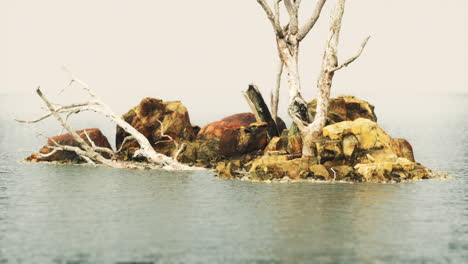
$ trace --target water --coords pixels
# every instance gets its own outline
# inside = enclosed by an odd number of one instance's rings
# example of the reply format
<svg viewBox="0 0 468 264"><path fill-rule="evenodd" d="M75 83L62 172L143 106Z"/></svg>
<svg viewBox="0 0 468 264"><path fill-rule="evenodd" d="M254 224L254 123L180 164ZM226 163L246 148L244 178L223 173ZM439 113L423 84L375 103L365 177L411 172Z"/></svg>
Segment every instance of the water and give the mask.
<svg viewBox="0 0 468 264"><path fill-rule="evenodd" d="M0 147L0 263L108 263L131 262L178 263L466 263L468 259L468 96L444 96L417 99L424 103L412 108L412 100L393 101L386 97L376 102L379 122L392 136L404 136L412 142L417 160L433 169L448 172L455 179L446 181L431 180L399 184L270 184L220 180L211 171L180 172L144 171L18 163L14 161L25 154L13 151L12 145L32 148L31 142L20 137L33 133L28 129L16 127L4 119L1 125L4 139Z"/></svg>

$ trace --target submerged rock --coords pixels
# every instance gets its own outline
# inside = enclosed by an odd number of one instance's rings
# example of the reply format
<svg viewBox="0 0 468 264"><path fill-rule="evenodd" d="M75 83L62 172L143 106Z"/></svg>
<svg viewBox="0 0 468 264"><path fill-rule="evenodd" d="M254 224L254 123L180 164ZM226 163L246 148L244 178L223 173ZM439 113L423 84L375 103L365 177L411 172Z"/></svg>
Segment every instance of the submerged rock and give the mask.
<svg viewBox="0 0 468 264"><path fill-rule="evenodd" d="M130 110L122 116L124 120L135 128L146 137L157 152L170 156L175 150L175 145L173 140L179 143L192 140L195 138L194 128L191 124L188 112L185 106L180 101L164 102L160 99L150 98L144 98L138 105ZM130 140L125 143L119 154L119 158L124 160L131 159L134 153L139 147L137 140ZM122 128L117 127L116 138L116 148L120 148L124 140L129 134L125 132ZM165 135L164 137L161 132Z"/></svg>
<svg viewBox="0 0 468 264"><path fill-rule="evenodd" d="M64 151L60 150L49 156L45 157L41 157L41 155L34 154L27 158L28 161L35 162L41 162L46 161L50 162L54 161L68 163L81 163L86 162L74 152L70 151ZM87 129L81 130L76 131L81 138L91 145L84 131L89 135L90 139L94 142L96 146L101 147L112 149L107 139L98 128L91 128ZM53 137L47 141L46 145L42 147L39 151L40 154L46 155L52 152L53 150L51 147L55 146L53 142L54 141L61 145L64 145L78 147L80 146L73 138L71 134L67 133L67 134L58 135ZM106 158L110 158L109 153L100 153Z"/></svg>

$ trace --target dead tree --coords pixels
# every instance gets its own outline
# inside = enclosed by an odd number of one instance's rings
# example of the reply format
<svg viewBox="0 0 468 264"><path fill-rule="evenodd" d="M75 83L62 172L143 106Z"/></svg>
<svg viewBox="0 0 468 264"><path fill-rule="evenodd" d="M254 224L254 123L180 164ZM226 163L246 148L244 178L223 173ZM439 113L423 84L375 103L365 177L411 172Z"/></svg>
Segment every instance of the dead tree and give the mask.
<svg viewBox="0 0 468 264"><path fill-rule="evenodd" d="M283 67L286 71L289 94L288 112L295 123L308 123L309 119L307 111L307 105L301 94L301 86L298 63L299 61L299 51L300 43L307 35L314 26L320 15L326 0L318 0L311 16L304 25L299 26L299 15L298 17L301 0L273 0L274 4L272 10L266 0L257 0L265 12L275 32L277 46L280 62L276 89L273 93L272 98L273 103L272 106L273 119L277 113L277 108L279 97L279 82ZM287 11L289 18L289 22L284 26L280 24L280 3L283 2L284 6Z"/></svg>
<svg viewBox="0 0 468 264"><path fill-rule="evenodd" d="M104 115L117 125L124 129L130 136L138 142L140 149L134 154L140 155L146 158L148 162L156 166L166 169L187 170L191 167L181 164L174 159L166 156L155 151L146 137L120 117L113 113L109 106L102 101L88 85L71 74L72 78L69 87L74 83L79 85L87 92L91 99L91 101L77 104L63 105L56 108L46 97L39 87L36 91L47 107L49 111L47 114L34 120L15 120L22 123L37 123L53 115L66 131L68 131L73 138L81 147L63 146L53 141L54 146L48 146L54 150L65 150L74 152L89 163L97 163L106 165L106 166L119 168L133 166L130 164L124 164L118 161L104 158L99 152L108 152L113 158L116 154L110 149L104 150L96 146L88 136L89 144L79 136L76 132L66 121L71 115L86 111L92 111ZM65 119L62 115L66 115Z"/></svg>
<svg viewBox="0 0 468 264"><path fill-rule="evenodd" d="M325 125L328 112L330 92L335 72L347 66L356 60L362 53L370 37L364 39L357 54L341 64L338 64L338 57L337 53L341 28L343 15L344 15L345 3L346 0L337 0L337 3L333 10L330 18L329 35L323 58L321 72L317 84L317 105L316 114L312 123L305 126L299 127L301 131L303 139L303 156L310 156L314 155L312 150L313 142L321 133L322 130Z"/></svg>
<svg viewBox="0 0 468 264"><path fill-rule="evenodd" d="M300 78L298 68L299 45L315 24L319 17L326 0L318 0L312 15L306 23L301 27L298 26L298 11L300 6L301 0L278 0L274 0L274 13L265 0L257 0L264 10L273 27L276 35L276 39L279 56L281 61L276 81L277 81L275 90L272 94L272 111L274 116L277 111L279 96L279 85L283 68L286 69L289 93L289 98L288 113L301 132L303 140L303 156L310 156L314 155L312 148L314 139L320 135L321 131L325 124L328 110L330 91L334 74L338 70L347 66L358 58L361 54L369 39L368 36L362 44L358 54L339 65L337 55L337 51L342 20L345 7L345 0L338 0L331 14L330 21L329 36L322 63L322 67L317 86L318 90L317 107L317 112L312 123L310 123L312 118L308 116L307 105L301 94L301 89ZM289 23L283 27L279 22L280 16L279 5L282 1L289 16Z"/></svg>

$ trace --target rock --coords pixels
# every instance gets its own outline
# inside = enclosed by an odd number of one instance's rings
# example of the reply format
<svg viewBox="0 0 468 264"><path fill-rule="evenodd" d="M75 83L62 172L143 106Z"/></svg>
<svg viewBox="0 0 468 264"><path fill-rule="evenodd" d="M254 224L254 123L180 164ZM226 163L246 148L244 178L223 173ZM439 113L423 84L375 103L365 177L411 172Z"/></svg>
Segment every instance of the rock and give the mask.
<svg viewBox="0 0 468 264"><path fill-rule="evenodd" d="M388 181L394 179L399 180L409 178L429 176L430 175L425 175L423 168L418 168L418 171L415 171L416 167L416 163L412 162L405 158L398 158L393 162L380 162L364 164L359 164L355 165L354 169L356 170L356 173L363 177L365 181L377 182Z"/></svg>
<svg viewBox="0 0 468 264"><path fill-rule="evenodd" d="M252 123L256 123L255 116L251 113L242 113L233 115L224 118L219 121L211 123L203 127L196 137L199 139L217 139L221 138L224 134L226 130L234 130L238 129L242 127L248 127Z"/></svg>
<svg viewBox="0 0 468 264"><path fill-rule="evenodd" d="M391 181L400 181L404 180L426 178L430 177L430 171L423 166L416 168L411 145L405 139L393 139L380 127L374 122L368 119L363 118L359 118L353 121L345 121L326 126L323 130L322 137L316 140L317 152L317 159L319 163L323 164L328 168L335 170L338 180L346 179L376 182Z"/></svg>
<svg viewBox="0 0 468 264"><path fill-rule="evenodd" d="M239 168L239 167L235 165L235 163L227 161L228 162L219 162L217 165L215 170L216 170L218 177L225 179L232 179L236 178L236 175L235 170Z"/></svg>
<svg viewBox="0 0 468 264"><path fill-rule="evenodd" d="M405 139L400 138L396 138L391 140L391 148L395 154L399 157L402 157L407 159L413 162L415 162L414 154L413 153L413 149L410 143Z"/></svg>
<svg viewBox="0 0 468 264"><path fill-rule="evenodd" d="M302 139L300 135L295 135L293 136L288 136L288 140L287 149L286 149L289 154L302 154Z"/></svg>
<svg viewBox="0 0 468 264"><path fill-rule="evenodd" d="M178 161L184 163L194 165L201 167L211 167L216 164L220 161L226 157L220 154L220 142L215 140L197 140L192 142L187 142L185 150L178 156Z"/></svg>
<svg viewBox="0 0 468 264"><path fill-rule="evenodd" d="M121 117L135 128L147 138L157 152L167 155L171 155L175 149L175 143L171 142L169 136L174 140L178 142L194 140L195 136L194 130L191 124L188 112L185 106L180 101L168 102L163 102L162 100L153 98L144 98L139 105L130 110ZM124 145L120 153L119 158L126 160L131 159L134 153L139 147L137 140L130 140ZM119 149L125 137L129 135L121 128L117 126L116 141L117 150ZM161 126L160 121L162 124L165 136L161 136Z"/></svg>
<svg viewBox="0 0 468 264"><path fill-rule="evenodd" d="M331 167L332 171L332 175L331 175L333 178L334 176L336 181L344 180L347 178L351 177L353 172L353 168L351 166L343 165L338 165L340 166L335 166ZM335 173L336 173L336 177L335 178Z"/></svg>
<svg viewBox="0 0 468 264"><path fill-rule="evenodd" d="M299 135L295 135L291 136L287 135L286 136L276 137L270 140L270 141L264 150L264 153L280 151L283 152L290 154L300 155L302 152L302 140L300 136Z"/></svg>
<svg viewBox="0 0 468 264"><path fill-rule="evenodd" d="M273 137L265 148L264 151L264 152L266 155L270 152L275 152L282 151L286 152L288 144L288 137L282 136L280 137Z"/></svg>
<svg viewBox="0 0 468 264"><path fill-rule="evenodd" d="M32 162L51 161L67 162L76 163L83 163L84 161L75 152L69 151L62 151L60 150L50 156L46 157L40 157L40 155L34 154L27 158L27 160ZM84 132L85 130L91 139L98 147L102 147L112 149L107 139L98 128L88 128L90 129L80 130L76 131L84 141L89 142ZM65 145L79 147L79 145L73 138L71 134L67 133L67 134L58 135L50 138L61 145ZM44 147L40 149L39 153L44 154L48 154L54 150L47 146L54 146L54 143L49 139ZM108 153L100 153L106 158L111 158Z"/></svg>
<svg viewBox="0 0 468 264"><path fill-rule="evenodd" d="M374 106L365 101L352 96L341 95L336 98L330 98L330 104L329 109L327 117L327 125L336 123L344 121L352 121L359 118L365 118L375 122L378 120L374 112ZM314 98L308 105L308 109L311 116L315 116L316 110L315 111L317 102Z"/></svg>
<svg viewBox="0 0 468 264"><path fill-rule="evenodd" d="M310 172L313 174L312 176L317 179L324 180L331 180L334 178L329 176L331 175L329 173L324 165L316 164L318 165L313 165L309 167Z"/></svg>
<svg viewBox="0 0 468 264"><path fill-rule="evenodd" d="M343 136L344 137L351 134L355 136L359 144L358 143L357 147L362 150L368 150L378 148L390 147L391 141L391 137L379 126L374 122L368 119L360 118L353 121L345 121L324 127L323 130L323 136L327 137L333 140L343 140Z"/></svg>
<svg viewBox="0 0 468 264"><path fill-rule="evenodd" d="M211 123L201 129L197 136L197 140L214 140L219 141L219 155L228 157L232 156L241 155L258 150L263 150L268 141L267 132L267 124L263 122L256 123L253 113L241 113L224 118L219 121Z"/></svg>
<svg viewBox="0 0 468 264"><path fill-rule="evenodd" d="M271 156L263 156L253 161L249 172L254 179L263 180L281 179L286 176L294 180L303 179L310 177L318 179L329 179L329 174L323 165L316 166L316 160L307 158L296 158L292 155L275 155Z"/></svg>
<svg viewBox="0 0 468 264"><path fill-rule="evenodd" d="M413 170L409 171L409 178L412 180L428 179L432 177L432 173L429 169L425 167L420 164L416 163L415 167Z"/></svg>
<svg viewBox="0 0 468 264"><path fill-rule="evenodd" d="M354 152L359 145L359 142L356 136L352 134L344 136L342 142L342 144L343 154L348 158L350 158L354 153Z"/></svg>

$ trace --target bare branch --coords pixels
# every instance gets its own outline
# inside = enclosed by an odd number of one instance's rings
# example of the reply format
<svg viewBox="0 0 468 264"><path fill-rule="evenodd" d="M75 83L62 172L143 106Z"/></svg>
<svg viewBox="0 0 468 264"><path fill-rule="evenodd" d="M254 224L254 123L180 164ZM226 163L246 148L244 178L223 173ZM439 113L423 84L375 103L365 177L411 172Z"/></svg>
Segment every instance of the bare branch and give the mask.
<svg viewBox="0 0 468 264"><path fill-rule="evenodd" d="M297 11L298 10L300 6L301 2L301 0L293 0L295 1L295 6Z"/></svg>
<svg viewBox="0 0 468 264"><path fill-rule="evenodd" d="M36 119L32 120L25 120L15 119L17 118L13 119L17 122L22 123L36 123L41 121L51 116L52 114L53 113L49 113L45 115Z"/></svg>
<svg viewBox="0 0 468 264"><path fill-rule="evenodd" d="M170 139L169 140L165 140L156 142L155 144L169 141L172 141L176 147L177 149L179 146L178 142L174 140L171 136L164 134L164 128L163 124L160 120L156 120L158 121L160 125L160 128L161 138L165 137Z"/></svg>
<svg viewBox="0 0 468 264"><path fill-rule="evenodd" d="M63 149L73 151L80 156L85 156L94 162L94 160L111 167L116 167L116 165L109 160L105 158L100 154L96 152L90 147L86 141L82 139L74 129L66 122L63 119L53 106L44 95L38 86L36 92L44 102L52 114L62 126L64 128L69 132L72 137L83 149L77 147L65 146L60 145ZM50 139L54 144L59 145L58 143ZM85 159L89 164L89 160L85 158Z"/></svg>
<svg viewBox="0 0 468 264"><path fill-rule="evenodd" d="M319 0L316 5L314 11L312 15L309 19L301 28L298 34L298 38L297 36L298 41L301 41L310 31L314 26L318 20L320 16L322 9L326 1L327 0Z"/></svg>
<svg viewBox="0 0 468 264"><path fill-rule="evenodd" d="M280 21L280 14L279 3L283 0L274 0L274 4L275 18L275 24L280 26L281 28Z"/></svg>
<svg viewBox="0 0 468 264"><path fill-rule="evenodd" d="M86 137L90 143L93 149L97 148L96 147L96 146L94 142L90 137L86 130L85 128L84 133Z"/></svg>
<svg viewBox="0 0 468 264"><path fill-rule="evenodd" d="M102 147L97 146L94 141L93 141L85 129L85 130L83 130L86 137L91 144L91 145L93 149L94 150L99 152L103 152L108 154L112 157L115 158L115 154L113 150L108 148Z"/></svg>
<svg viewBox="0 0 468 264"><path fill-rule="evenodd" d="M346 67L353 62L358 58L359 58L367 44L370 38L370 36L366 37L368 38L365 38L361 45L359 50L357 54L346 61L342 64L330 70L332 72L338 71L339 70L345 67Z"/></svg>
<svg viewBox="0 0 468 264"><path fill-rule="evenodd" d="M69 109L77 108L79 107L91 105L97 105L97 103L95 102L86 102L84 103L61 106L59 108L55 109L55 111L61 113L70 111ZM22 123L36 123L41 121L51 116L52 116L52 112L49 112L49 113L43 116L33 120L25 120L13 119L16 121ZM52 104L55 105L59 105L57 104Z"/></svg>
<svg viewBox="0 0 468 264"><path fill-rule="evenodd" d="M262 7L271 23L275 32L278 37L282 38L284 37L283 32L279 23L277 23L276 22L277 20L271 9L265 0L257 0L257 1ZM278 21L279 22L279 18Z"/></svg>
<svg viewBox="0 0 468 264"><path fill-rule="evenodd" d="M271 107L272 117L275 122L277 121L278 113L279 97L281 82L281 78L284 66L284 63L281 59L278 67L278 71L276 77L276 83L275 90L272 91L271 96L271 101L270 105Z"/></svg>
<svg viewBox="0 0 468 264"><path fill-rule="evenodd" d="M298 10L295 3L294 4L290 1L292 0L283 0L285 7L288 12L290 20L289 25L289 29L291 34L293 35L297 34L298 30Z"/></svg>
<svg viewBox="0 0 468 264"><path fill-rule="evenodd" d="M176 160L178 160L178 156L186 149L186 144L184 143L182 143L180 147L174 155L174 160L178 161Z"/></svg>
<svg viewBox="0 0 468 264"><path fill-rule="evenodd" d="M60 150L63 151L70 151L74 152L79 156L84 159L87 163L95 165L95 162L93 161L87 156L90 154L83 150L78 147L63 145L60 144L51 138L47 137L46 138L52 142L55 146L46 146L53 150L52 152ZM38 134L44 137L46 137L44 135L40 134Z"/></svg>
<svg viewBox="0 0 468 264"><path fill-rule="evenodd" d="M125 137L121 144L119 148L116 152L117 153L118 153L122 150L125 143L130 140L135 139L133 136L129 136Z"/></svg>
<svg viewBox="0 0 468 264"><path fill-rule="evenodd" d="M52 151L47 154L38 153L35 155L37 155L41 158L46 158L51 156L55 154L56 152L57 154L58 149L52 149Z"/></svg>

